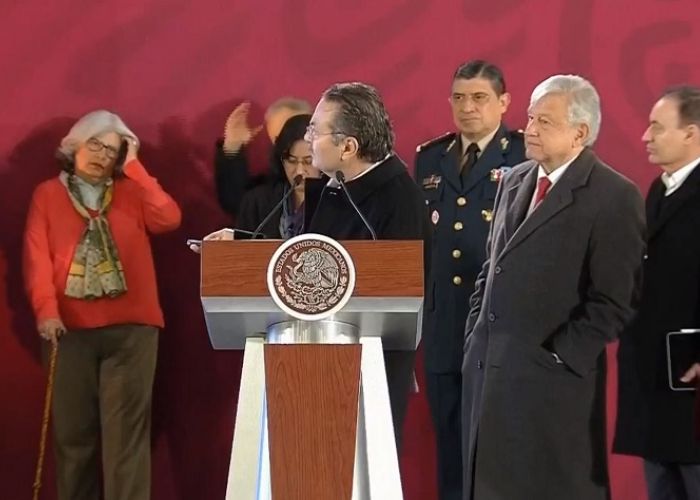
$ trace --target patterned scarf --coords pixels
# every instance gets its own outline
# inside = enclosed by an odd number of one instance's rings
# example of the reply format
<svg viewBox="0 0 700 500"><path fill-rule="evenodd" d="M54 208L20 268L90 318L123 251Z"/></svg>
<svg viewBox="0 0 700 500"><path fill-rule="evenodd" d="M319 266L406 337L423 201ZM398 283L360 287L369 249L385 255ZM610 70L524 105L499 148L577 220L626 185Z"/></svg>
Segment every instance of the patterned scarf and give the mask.
<svg viewBox="0 0 700 500"><path fill-rule="evenodd" d="M66 296L79 299L91 300L106 296L113 298L125 293L127 289L122 267L106 216L112 201L114 187L111 179L107 181L103 192L98 201L98 207L97 214L93 216L85 205L81 191L75 176L62 171L60 178L61 182L66 186L69 197L75 209L86 221L86 227L76 248L68 275L65 290Z"/></svg>

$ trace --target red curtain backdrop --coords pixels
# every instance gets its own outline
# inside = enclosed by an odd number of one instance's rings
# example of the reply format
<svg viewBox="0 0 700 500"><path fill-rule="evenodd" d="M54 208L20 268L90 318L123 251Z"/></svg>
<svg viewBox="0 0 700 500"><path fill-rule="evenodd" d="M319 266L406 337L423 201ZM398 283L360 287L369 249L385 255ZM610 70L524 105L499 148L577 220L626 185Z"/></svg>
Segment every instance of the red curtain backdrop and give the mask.
<svg viewBox="0 0 700 500"><path fill-rule="evenodd" d="M513 99L506 121L513 127L524 126L530 90L540 81L553 73L577 73L592 79L604 102L602 132L596 148L606 161L638 183L643 192L658 171L647 163L640 139L650 107L661 89L672 82L700 82L696 51L700 43L700 10L696 0L455 0L257 1L123 0L119 2L25 0L0 4L0 208L0 497L9 500L29 498L33 478L45 381L33 318L24 296L20 266L22 232L30 195L35 184L58 173L52 153L73 121L87 111L103 107L118 112L143 140L141 157L148 168L181 205L185 217L180 230L153 241L167 326L161 337L154 397L153 432L153 499L222 499L225 489L242 357L241 353L211 350L198 298L199 261L185 246L185 238L199 236L229 222L216 205L212 175L213 145L231 108L243 99L252 101L252 122L260 123L265 106L281 95L301 96L315 103L320 92L334 81L361 80L376 85L384 96L395 125L398 151L413 169L413 150L418 143L452 129L448 98L452 72L464 60L481 56L503 67ZM415 395L410 404L401 463L407 500L434 500L434 451L431 424L424 394ZM611 471L615 500L639 500L645 498L638 461L612 456ZM610 355L609 423L615 422L615 357ZM266 139L260 135L253 148L256 171L266 168ZM54 499L52 456L49 452L43 498Z"/></svg>

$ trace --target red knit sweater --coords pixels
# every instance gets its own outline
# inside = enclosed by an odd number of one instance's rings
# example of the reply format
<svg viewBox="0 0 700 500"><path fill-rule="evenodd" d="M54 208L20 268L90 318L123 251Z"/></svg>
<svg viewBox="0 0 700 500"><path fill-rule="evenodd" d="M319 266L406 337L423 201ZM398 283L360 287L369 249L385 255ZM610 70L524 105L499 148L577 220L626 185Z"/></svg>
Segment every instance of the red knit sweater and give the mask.
<svg viewBox="0 0 700 500"><path fill-rule="evenodd" d="M76 247L87 224L72 205L64 185L56 178L41 183L34 191L29 210L24 239L24 272L25 286L38 321L59 317L68 329L93 328L116 324L133 323L164 327L163 315L159 304L153 259L147 232L161 233L176 229L181 222L181 212L175 201L162 189L155 178L150 176L139 160L131 160L124 168L125 177L115 179L113 199L107 217L125 274L127 292L116 298L102 298L94 300L83 300L66 297L64 291L68 273Z"/></svg>

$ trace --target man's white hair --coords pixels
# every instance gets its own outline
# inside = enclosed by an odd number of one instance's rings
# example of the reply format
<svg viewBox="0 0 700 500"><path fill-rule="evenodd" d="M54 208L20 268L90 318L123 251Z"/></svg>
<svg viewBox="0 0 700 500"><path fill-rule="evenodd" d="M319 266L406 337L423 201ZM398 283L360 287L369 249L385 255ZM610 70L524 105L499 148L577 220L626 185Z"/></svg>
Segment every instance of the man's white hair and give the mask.
<svg viewBox="0 0 700 500"><path fill-rule="evenodd" d="M312 107L308 102L302 99L293 97L282 97L268 106L264 116L265 120L269 119L270 116L275 113L282 110L288 110L298 114L312 114Z"/></svg>
<svg viewBox="0 0 700 500"><path fill-rule="evenodd" d="M574 125L583 123L589 127L589 134L585 141L584 146L592 146L597 138L600 130L601 120L600 98L595 88L589 81L578 75L553 75L536 86L531 95L530 104L530 109L542 98L550 94L565 94L568 99L568 116L569 124Z"/></svg>

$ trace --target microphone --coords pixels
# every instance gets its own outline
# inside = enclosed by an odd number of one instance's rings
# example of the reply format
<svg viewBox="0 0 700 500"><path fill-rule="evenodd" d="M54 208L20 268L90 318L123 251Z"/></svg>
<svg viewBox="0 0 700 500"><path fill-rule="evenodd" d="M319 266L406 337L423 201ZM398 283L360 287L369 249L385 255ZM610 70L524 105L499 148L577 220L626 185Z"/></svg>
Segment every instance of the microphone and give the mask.
<svg viewBox="0 0 700 500"><path fill-rule="evenodd" d="M273 208L267 215L253 232L251 237L254 241L258 235L260 231L271 218L283 205L286 201L291 195L295 189L304 179L302 175L298 174L294 178L290 189L286 192L282 198Z"/></svg>
<svg viewBox="0 0 700 500"><path fill-rule="evenodd" d="M336 171L335 176L336 181L338 182L346 195L346 197L369 231L371 235L373 240L377 240L376 233L357 206L351 196L348 190L344 181L345 177L342 171Z"/></svg>

